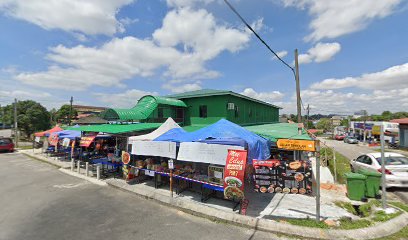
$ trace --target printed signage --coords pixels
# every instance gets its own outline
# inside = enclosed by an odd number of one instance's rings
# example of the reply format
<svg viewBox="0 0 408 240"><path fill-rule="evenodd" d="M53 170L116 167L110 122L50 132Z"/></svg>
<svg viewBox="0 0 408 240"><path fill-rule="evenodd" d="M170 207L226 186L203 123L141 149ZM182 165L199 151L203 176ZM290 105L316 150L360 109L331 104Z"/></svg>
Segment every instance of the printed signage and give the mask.
<svg viewBox="0 0 408 240"><path fill-rule="evenodd" d="M70 139L68 138L64 138L63 141L63 145L62 143L63 147L69 147Z"/></svg>
<svg viewBox="0 0 408 240"><path fill-rule="evenodd" d="M56 146L58 145L59 137L58 139L58 134L54 133L51 133L49 137L49 141L51 146Z"/></svg>
<svg viewBox="0 0 408 240"><path fill-rule="evenodd" d="M169 169L174 169L174 160L173 159L169 159L168 162Z"/></svg>
<svg viewBox="0 0 408 240"><path fill-rule="evenodd" d="M277 142L277 147L283 149L291 150L310 151L316 151L315 144L316 143L312 140L303 140L283 139L279 139Z"/></svg>
<svg viewBox="0 0 408 240"><path fill-rule="evenodd" d="M40 137L35 137L35 142L39 143L40 141Z"/></svg>
<svg viewBox="0 0 408 240"><path fill-rule="evenodd" d="M82 137L80 141L80 146L83 147L89 147L92 142L93 142L96 137L96 136L97 135L93 136Z"/></svg>
<svg viewBox="0 0 408 240"><path fill-rule="evenodd" d="M245 170L247 159L247 150L234 150L230 149L228 151L224 175L224 197L227 199L234 199L239 200L244 198L244 182Z"/></svg>
<svg viewBox="0 0 408 240"><path fill-rule="evenodd" d="M372 129L374 125L375 124L367 123L354 123L354 128L359 129L372 130Z"/></svg>
<svg viewBox="0 0 408 240"><path fill-rule="evenodd" d="M130 161L130 154L124 151L122 151L122 160L123 164L128 164Z"/></svg>

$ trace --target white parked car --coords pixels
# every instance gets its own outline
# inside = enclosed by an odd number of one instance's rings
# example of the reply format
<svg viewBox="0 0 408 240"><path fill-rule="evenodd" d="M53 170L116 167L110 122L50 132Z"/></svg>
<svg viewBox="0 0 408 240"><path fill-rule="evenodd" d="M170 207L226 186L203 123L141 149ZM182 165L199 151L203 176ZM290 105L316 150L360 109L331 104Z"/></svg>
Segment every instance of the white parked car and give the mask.
<svg viewBox="0 0 408 240"><path fill-rule="evenodd" d="M387 188L392 187L408 187L408 158L403 155L397 153L385 152L385 163L386 185ZM381 173L381 153L377 152L378 153L371 153L359 156L359 157L351 161L351 170L356 173L359 169L363 169L371 171L376 171Z"/></svg>

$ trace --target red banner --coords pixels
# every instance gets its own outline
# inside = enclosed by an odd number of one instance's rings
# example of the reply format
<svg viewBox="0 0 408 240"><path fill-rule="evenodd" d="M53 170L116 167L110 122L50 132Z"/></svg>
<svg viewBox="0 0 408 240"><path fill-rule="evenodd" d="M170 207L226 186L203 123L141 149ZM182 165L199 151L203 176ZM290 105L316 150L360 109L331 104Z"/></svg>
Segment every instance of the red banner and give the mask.
<svg viewBox="0 0 408 240"><path fill-rule="evenodd" d="M48 139L51 146L57 146L58 144L59 138L57 133L51 133Z"/></svg>
<svg viewBox="0 0 408 240"><path fill-rule="evenodd" d="M224 174L224 197L228 199L235 199L239 200L244 198L244 184L245 170L247 159L247 150L228 150L228 152Z"/></svg>
<svg viewBox="0 0 408 240"><path fill-rule="evenodd" d="M89 147L92 142L93 142L96 137L97 136L89 136L85 137L82 137L80 141L80 146L83 147Z"/></svg>

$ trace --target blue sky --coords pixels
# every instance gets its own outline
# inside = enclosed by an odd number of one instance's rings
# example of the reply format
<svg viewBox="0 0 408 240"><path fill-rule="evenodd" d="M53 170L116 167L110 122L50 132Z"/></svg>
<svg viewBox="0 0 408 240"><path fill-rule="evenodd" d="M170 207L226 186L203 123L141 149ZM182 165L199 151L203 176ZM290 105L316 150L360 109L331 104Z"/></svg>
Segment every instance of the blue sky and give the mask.
<svg viewBox="0 0 408 240"><path fill-rule="evenodd" d="M50 108L57 107L68 102L72 95L76 104L82 104L112 107L132 107L144 94L157 94L162 95L206 88L230 90L282 106L282 113L295 113L295 82L291 71L276 59L244 26L222 0L163 0L159 1L143 0L66 0L56 1L34 0L0 0L0 51L0 104L7 104L13 99L33 99ZM402 0L350 0L346 1L326 0L229 0L242 15L286 62L293 64L295 47L299 50L301 93L304 106L310 105L312 113L334 113L351 114L355 111L365 109L370 113L380 113L385 110L398 111L408 111L408 3Z"/></svg>

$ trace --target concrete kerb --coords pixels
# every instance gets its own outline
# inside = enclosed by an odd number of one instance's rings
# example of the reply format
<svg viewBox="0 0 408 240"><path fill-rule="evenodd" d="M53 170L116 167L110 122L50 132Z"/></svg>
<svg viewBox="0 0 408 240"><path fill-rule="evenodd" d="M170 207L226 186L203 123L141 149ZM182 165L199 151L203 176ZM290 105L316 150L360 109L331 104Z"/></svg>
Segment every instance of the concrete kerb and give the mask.
<svg viewBox="0 0 408 240"><path fill-rule="evenodd" d="M195 203L191 201L174 198L153 191L146 191L141 189L135 190L126 187L128 184L117 184L109 180L105 181L98 180L94 178L82 175L60 167L60 171L69 175L77 177L98 185L103 186L107 185L136 194L142 197L155 200L160 203L174 207L188 213L215 221L220 221L258 230L276 233L299 236L311 239L372 239L389 236L399 231L404 227L408 225L408 215L405 211L401 215L386 222L365 228L350 230L324 229L303 227L266 219L256 218L218 210L218 209ZM59 166L48 161L43 160L33 155L22 152L23 154L40 161L48 163L55 166Z"/></svg>
<svg viewBox="0 0 408 240"><path fill-rule="evenodd" d="M48 160L49 159L44 159L38 156L33 155L23 151L19 151L19 153L21 153L28 157L36 160L39 161L46 163L53 166L57 168L61 168L62 166L56 162L55 163Z"/></svg>
<svg viewBox="0 0 408 240"><path fill-rule="evenodd" d="M86 175L79 174L75 172L73 172L67 169L61 168L59 168L59 172L60 171L66 174L83 179L100 186L107 186L107 183L103 181L95 179L95 178L84 176Z"/></svg>
<svg viewBox="0 0 408 240"><path fill-rule="evenodd" d="M245 227L270 232L304 237L310 239L371 239L388 236L399 231L408 224L408 214L404 212L401 215L386 222L377 224L373 226L361 229L349 230L324 229L303 227L274 221L266 219L262 219L221 211L217 209L192 202L193 201L183 200L178 198L174 198L153 192L155 191L147 192L139 189L137 190L132 190L124 185L115 183L108 180L107 184L116 188L127 191L148 199L152 199L163 204L171 206L196 216L204 217L214 221L218 221L231 223Z"/></svg>

